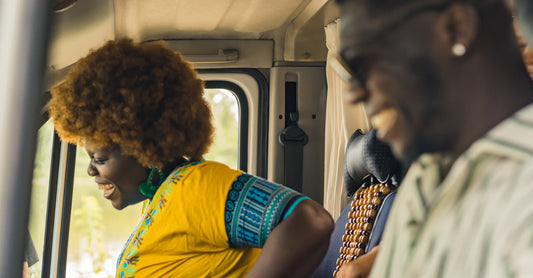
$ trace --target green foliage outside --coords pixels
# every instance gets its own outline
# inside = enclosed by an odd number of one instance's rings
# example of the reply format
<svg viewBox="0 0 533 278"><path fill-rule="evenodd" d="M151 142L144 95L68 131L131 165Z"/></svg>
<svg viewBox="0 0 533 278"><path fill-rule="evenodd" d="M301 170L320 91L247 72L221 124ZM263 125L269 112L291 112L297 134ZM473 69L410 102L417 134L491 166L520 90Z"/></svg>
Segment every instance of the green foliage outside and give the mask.
<svg viewBox="0 0 533 278"><path fill-rule="evenodd" d="M81 200L82 202L80 207L73 211L72 216L74 227L86 232L81 237L81 252L87 255L92 265L92 273L86 274L90 276L93 273L98 274L104 272L104 262L112 256L107 253L107 249L103 242L104 220L103 210L94 196L83 196ZM85 273L80 273L81 277Z"/></svg>
<svg viewBox="0 0 533 278"><path fill-rule="evenodd" d="M215 139L213 144L210 149L209 153L206 155L206 159L224 163L233 168L237 168L238 156L239 132L239 113L237 100L231 91L220 89L206 89L205 96L211 106L215 128Z"/></svg>

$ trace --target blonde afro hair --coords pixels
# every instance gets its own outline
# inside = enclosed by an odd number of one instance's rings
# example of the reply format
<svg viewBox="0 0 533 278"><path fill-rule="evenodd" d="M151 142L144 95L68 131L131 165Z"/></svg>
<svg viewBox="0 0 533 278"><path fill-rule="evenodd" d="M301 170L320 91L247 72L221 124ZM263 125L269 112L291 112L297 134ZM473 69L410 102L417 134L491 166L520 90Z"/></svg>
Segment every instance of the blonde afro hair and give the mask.
<svg viewBox="0 0 533 278"><path fill-rule="evenodd" d="M169 49L162 43L137 44L128 39L123 39L116 41L110 41L84 58L80 59L75 67L67 76L66 81L51 91L52 97L47 106L55 127L61 139L70 143L81 144L87 140L100 147L118 146L124 155L134 156L142 165L149 167L160 167L178 158L198 160L206 153L213 139L213 129L209 107L203 96L203 83L197 76L191 65L183 60L180 54Z"/></svg>

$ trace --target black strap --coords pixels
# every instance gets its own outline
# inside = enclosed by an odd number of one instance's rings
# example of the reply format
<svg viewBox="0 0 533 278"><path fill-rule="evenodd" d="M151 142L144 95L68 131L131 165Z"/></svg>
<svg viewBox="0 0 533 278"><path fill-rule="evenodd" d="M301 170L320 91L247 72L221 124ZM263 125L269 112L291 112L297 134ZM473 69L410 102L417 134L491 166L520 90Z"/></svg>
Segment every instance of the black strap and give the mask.
<svg viewBox="0 0 533 278"><path fill-rule="evenodd" d="M284 184L289 187L301 193L302 192L303 168L303 147L308 143L308 136L298 125L299 115L297 107L297 82L293 81L287 81L285 84L285 128L281 133L279 137L280 142L284 147Z"/></svg>
<svg viewBox="0 0 533 278"><path fill-rule="evenodd" d="M302 192L303 168L303 147L308 143L308 136L301 128L296 125L292 125L285 128L281 133L279 139L280 143L284 146L284 184L289 187L299 192Z"/></svg>

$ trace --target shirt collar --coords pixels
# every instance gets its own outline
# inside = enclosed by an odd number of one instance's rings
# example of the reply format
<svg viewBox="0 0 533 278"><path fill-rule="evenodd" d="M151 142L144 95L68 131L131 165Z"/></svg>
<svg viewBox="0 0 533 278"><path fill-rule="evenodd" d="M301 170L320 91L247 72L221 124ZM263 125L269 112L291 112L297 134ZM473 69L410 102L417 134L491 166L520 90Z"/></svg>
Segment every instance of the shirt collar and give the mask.
<svg viewBox="0 0 533 278"><path fill-rule="evenodd" d="M524 160L533 157L533 103L521 109L489 131L486 135L475 142L472 145L464 154L470 157L477 157L483 154L491 154L517 160Z"/></svg>
<svg viewBox="0 0 533 278"><path fill-rule="evenodd" d="M482 155L489 154L503 157L520 161L533 158L533 103L517 111L517 112L494 127L484 136L476 141L461 155L455 161L449 156L439 153L423 154L412 164L408 172L417 172L422 171L434 177L433 183L437 184L441 182L447 174L454 162L460 160L472 160Z"/></svg>

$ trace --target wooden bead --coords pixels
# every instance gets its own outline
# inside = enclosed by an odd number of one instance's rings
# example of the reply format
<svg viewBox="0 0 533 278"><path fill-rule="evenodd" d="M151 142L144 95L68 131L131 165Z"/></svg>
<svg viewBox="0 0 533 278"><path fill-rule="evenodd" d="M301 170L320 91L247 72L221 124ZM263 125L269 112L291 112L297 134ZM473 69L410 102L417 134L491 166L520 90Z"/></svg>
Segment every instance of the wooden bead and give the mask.
<svg viewBox="0 0 533 278"><path fill-rule="evenodd" d="M357 235L356 241L360 243L366 243L364 244L368 243L369 238L368 237L363 235L359 235L358 237Z"/></svg>
<svg viewBox="0 0 533 278"><path fill-rule="evenodd" d="M340 266L364 254L372 229L380 207L383 201L384 197L392 191L393 186L388 184L373 183L375 184L366 183L358 190L357 190L351 203L351 209L348 215L348 221L345 227L345 232L342 238L343 243L340 249L340 255L337 261L337 266L333 276L337 275Z"/></svg>
<svg viewBox="0 0 533 278"><path fill-rule="evenodd" d="M349 247L356 248L363 248L363 250L366 246L366 244L365 243L355 242L351 242L350 244L349 242Z"/></svg>
<svg viewBox="0 0 533 278"><path fill-rule="evenodd" d="M351 255L351 249L353 248L345 247L341 247L341 252L339 253L347 255Z"/></svg>
<svg viewBox="0 0 533 278"><path fill-rule="evenodd" d="M374 197L373 199L372 197L371 203L375 205L380 205L382 203L382 199L378 197Z"/></svg>
<svg viewBox="0 0 533 278"><path fill-rule="evenodd" d="M364 216L368 218L375 216L377 213L376 214L375 210L366 210Z"/></svg>

